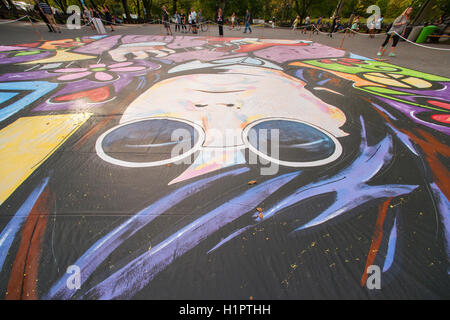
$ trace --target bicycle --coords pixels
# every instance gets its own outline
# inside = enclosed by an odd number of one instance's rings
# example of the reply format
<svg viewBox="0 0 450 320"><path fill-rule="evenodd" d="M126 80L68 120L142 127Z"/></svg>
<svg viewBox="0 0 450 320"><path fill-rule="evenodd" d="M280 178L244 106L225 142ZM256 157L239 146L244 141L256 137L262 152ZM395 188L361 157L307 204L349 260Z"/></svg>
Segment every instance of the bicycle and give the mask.
<svg viewBox="0 0 450 320"><path fill-rule="evenodd" d="M205 23L206 22L201 22L200 25L200 31L205 32L207 32L209 28L209 26L207 22Z"/></svg>

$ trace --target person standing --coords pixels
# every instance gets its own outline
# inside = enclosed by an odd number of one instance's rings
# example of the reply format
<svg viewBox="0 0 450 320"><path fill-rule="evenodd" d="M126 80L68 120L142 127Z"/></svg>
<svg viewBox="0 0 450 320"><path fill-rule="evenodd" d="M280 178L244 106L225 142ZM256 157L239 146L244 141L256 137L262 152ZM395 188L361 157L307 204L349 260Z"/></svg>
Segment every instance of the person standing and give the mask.
<svg viewBox="0 0 450 320"><path fill-rule="evenodd" d="M189 24L188 32L189 34L192 30L192 16L191 12L189 12L188 17L188 26Z"/></svg>
<svg viewBox="0 0 450 320"><path fill-rule="evenodd" d="M174 15L175 25L175 32L180 31L181 17L177 10Z"/></svg>
<svg viewBox="0 0 450 320"><path fill-rule="evenodd" d="M45 16L49 22L51 26L51 28L57 32L61 33L61 31L59 27L58 27L54 17L54 13L53 10L48 4L41 0L39 3L39 6Z"/></svg>
<svg viewBox="0 0 450 320"><path fill-rule="evenodd" d="M313 33L315 33L319 34L320 29L321 31L322 21L323 17L321 16L320 16L316 23L316 29L315 27Z"/></svg>
<svg viewBox="0 0 450 320"><path fill-rule="evenodd" d="M251 22L251 15L248 9L246 11L245 24L245 28L243 33L246 33L247 31L247 29L249 29L249 33L252 33L252 30L250 26Z"/></svg>
<svg viewBox="0 0 450 320"><path fill-rule="evenodd" d="M195 12L194 8L191 8L191 12L192 26L192 30L194 34L197 34L197 17L198 19L197 15L196 10Z"/></svg>
<svg viewBox="0 0 450 320"><path fill-rule="evenodd" d="M375 26L376 32L377 34L381 32L382 24L382 23L384 19L383 15L381 15L376 21Z"/></svg>
<svg viewBox="0 0 450 320"><path fill-rule="evenodd" d="M217 21L219 29L219 36L222 37L223 37L223 27L224 21L223 17L222 10L220 7L218 10Z"/></svg>
<svg viewBox="0 0 450 320"><path fill-rule="evenodd" d="M233 30L235 26L235 22L236 18L234 11L231 17L231 29Z"/></svg>
<svg viewBox="0 0 450 320"><path fill-rule="evenodd" d="M333 34L336 27L336 23L338 18L338 16L333 16L332 21L331 29L329 34L330 38L332 38L332 34Z"/></svg>
<svg viewBox="0 0 450 320"><path fill-rule="evenodd" d="M306 34L307 32L308 29L309 31L311 20L310 22L310 17L308 14L307 17L305 19L305 26L302 31L303 34Z"/></svg>
<svg viewBox="0 0 450 320"><path fill-rule="evenodd" d="M384 47L388 44L391 37L393 40L392 46L389 54L390 58L395 56L394 51L398 43L400 36L404 36L410 15L412 11L413 7L408 7L400 16L396 18L392 25L392 26L388 32L385 40L381 46L378 51L377 56L381 56L384 52Z"/></svg>
<svg viewBox="0 0 450 320"><path fill-rule="evenodd" d="M172 35L171 26L170 28L169 13L167 11L166 6L162 6L162 19L164 26L165 26L167 35Z"/></svg>
<svg viewBox="0 0 450 320"><path fill-rule="evenodd" d="M186 33L187 32L186 23L186 14L184 13L184 9L181 9L180 19L181 25L181 30L179 30L183 33Z"/></svg>

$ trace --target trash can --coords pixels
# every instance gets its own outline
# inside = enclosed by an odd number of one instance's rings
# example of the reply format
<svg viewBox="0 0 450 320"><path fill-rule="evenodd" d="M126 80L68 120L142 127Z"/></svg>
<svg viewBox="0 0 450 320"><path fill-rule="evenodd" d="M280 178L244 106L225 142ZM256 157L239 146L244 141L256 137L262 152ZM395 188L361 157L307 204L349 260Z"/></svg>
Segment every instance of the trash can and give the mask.
<svg viewBox="0 0 450 320"><path fill-rule="evenodd" d="M415 42L417 39L422 30L423 30L424 26L415 26L411 31L407 39L413 42Z"/></svg>
<svg viewBox="0 0 450 320"><path fill-rule="evenodd" d="M437 28L437 26L433 26L435 25L431 26L424 27L420 34L416 40L416 43L425 43L427 39L427 37L435 32Z"/></svg>

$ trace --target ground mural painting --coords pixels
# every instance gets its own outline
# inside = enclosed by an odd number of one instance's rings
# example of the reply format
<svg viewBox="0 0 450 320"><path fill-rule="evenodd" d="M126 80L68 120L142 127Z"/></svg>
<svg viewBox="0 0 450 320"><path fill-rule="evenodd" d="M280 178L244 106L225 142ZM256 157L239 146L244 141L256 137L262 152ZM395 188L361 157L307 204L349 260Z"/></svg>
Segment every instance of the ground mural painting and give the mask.
<svg viewBox="0 0 450 320"><path fill-rule="evenodd" d="M398 298L449 297L450 248L449 169L450 79L369 59L309 41L238 38L139 36L115 35L48 41L0 47L0 175L0 295L5 299L28 299L255 298ZM278 129L280 145L278 157L273 157L258 143L248 138L253 129ZM179 128L189 133L192 148L174 158L170 152L180 142L172 137ZM366 285L370 265L378 265L382 271L381 289L369 290ZM67 287L70 265L82 271L79 290ZM274 163L279 167L275 174L262 174ZM258 162L250 161L256 154Z"/></svg>

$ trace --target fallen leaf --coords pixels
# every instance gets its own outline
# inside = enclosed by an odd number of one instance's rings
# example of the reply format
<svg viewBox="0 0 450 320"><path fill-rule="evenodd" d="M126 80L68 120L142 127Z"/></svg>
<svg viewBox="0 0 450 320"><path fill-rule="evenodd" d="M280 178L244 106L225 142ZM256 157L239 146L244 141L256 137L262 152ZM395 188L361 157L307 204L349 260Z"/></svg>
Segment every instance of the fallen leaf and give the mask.
<svg viewBox="0 0 450 320"><path fill-rule="evenodd" d="M250 185L252 185L257 183L257 181L256 180L252 180L247 183Z"/></svg>

